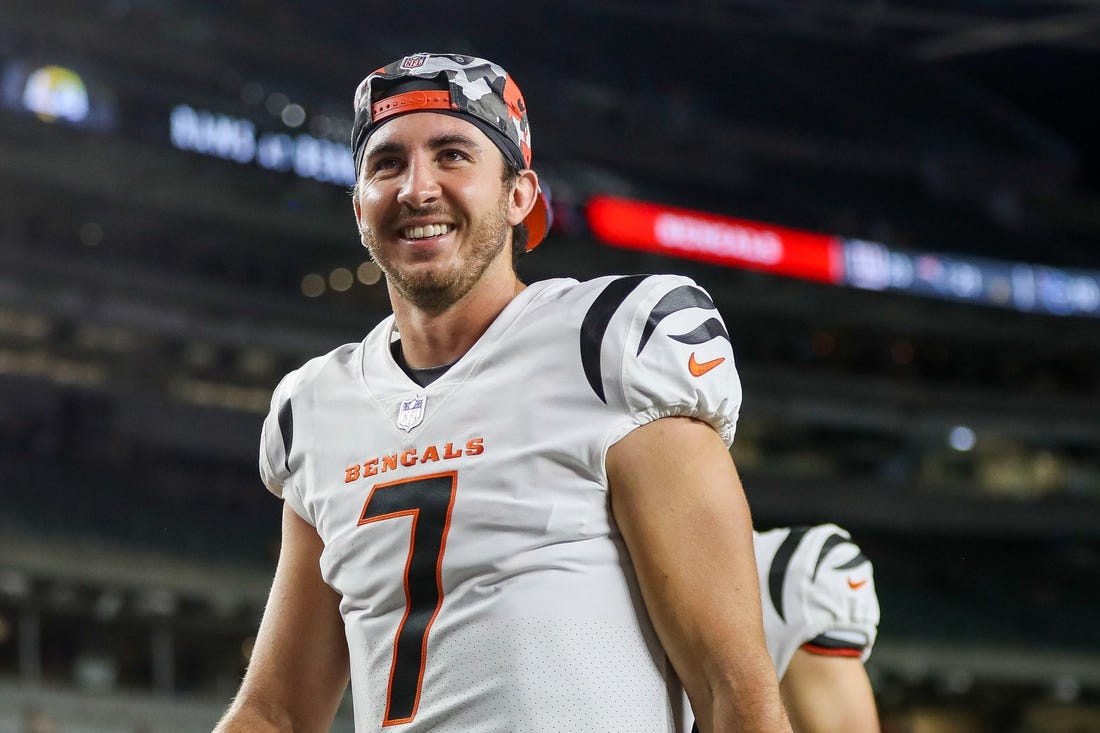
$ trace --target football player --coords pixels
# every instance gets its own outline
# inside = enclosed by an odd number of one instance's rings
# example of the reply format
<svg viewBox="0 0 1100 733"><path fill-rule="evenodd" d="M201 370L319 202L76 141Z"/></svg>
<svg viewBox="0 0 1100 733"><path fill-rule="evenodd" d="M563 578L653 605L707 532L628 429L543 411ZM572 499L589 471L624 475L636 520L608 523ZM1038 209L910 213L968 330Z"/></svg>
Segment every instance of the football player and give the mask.
<svg viewBox="0 0 1100 733"><path fill-rule="evenodd" d="M874 695L864 666L875 641L880 616L871 563L851 538L848 532L832 523L809 527L789 527L754 533L754 546L762 601L766 642L778 676L783 699L795 733L878 733L879 725Z"/></svg>
<svg viewBox="0 0 1100 733"><path fill-rule="evenodd" d="M584 283L564 278L525 285L516 276L513 257L544 239L550 211L531 164L531 138L525 103L512 77L492 62L464 55L417 53L367 75L356 94L352 144L357 175L353 203L362 241L385 274L393 312L359 342L338 348L288 374L276 388L261 437L260 472L267 487L284 500L281 555L247 675L218 731L327 730L350 676L356 731L503 733L534 731L660 732L682 730L681 679L704 731L790 731L764 640L747 504L729 451L740 405L740 386L728 333L709 296L687 278L670 276L606 277Z"/></svg>
<svg viewBox="0 0 1100 733"><path fill-rule="evenodd" d="M798 733L871 733L880 730L873 692L864 665L871 652L877 633L880 611L875 590L872 565L846 531L831 523L812 527L781 528L755 534L754 545L759 573L767 644L781 682L780 687L793 726Z"/></svg>

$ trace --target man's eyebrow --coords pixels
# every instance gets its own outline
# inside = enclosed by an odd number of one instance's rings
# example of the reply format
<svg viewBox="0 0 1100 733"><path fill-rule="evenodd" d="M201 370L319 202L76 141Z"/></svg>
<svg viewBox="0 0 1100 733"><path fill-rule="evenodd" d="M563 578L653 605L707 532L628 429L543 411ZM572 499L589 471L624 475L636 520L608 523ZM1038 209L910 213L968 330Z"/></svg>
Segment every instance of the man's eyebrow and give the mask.
<svg viewBox="0 0 1100 733"><path fill-rule="evenodd" d="M374 157L380 155L392 155L401 153L405 150L405 146L396 142L384 142L376 146L367 150L365 157Z"/></svg>
<svg viewBox="0 0 1100 733"><path fill-rule="evenodd" d="M451 146L465 147L479 153L483 149L475 139L460 133L444 133L427 139L427 147L434 150ZM368 149L365 154L365 158L373 158L378 156L397 155L406 153L406 146L402 143L393 141L389 142L383 142L374 147Z"/></svg>
<svg viewBox="0 0 1100 733"><path fill-rule="evenodd" d="M470 148L476 151L480 151L481 147L476 140L466 135L459 133L447 133L435 136L429 139L428 146L433 149L451 146L458 146Z"/></svg>

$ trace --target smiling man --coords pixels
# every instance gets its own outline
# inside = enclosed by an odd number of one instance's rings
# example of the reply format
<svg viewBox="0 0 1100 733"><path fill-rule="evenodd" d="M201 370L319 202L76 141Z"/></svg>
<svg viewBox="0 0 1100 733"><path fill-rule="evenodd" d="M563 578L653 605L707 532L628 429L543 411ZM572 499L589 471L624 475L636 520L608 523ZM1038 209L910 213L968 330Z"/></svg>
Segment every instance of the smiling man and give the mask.
<svg viewBox="0 0 1100 733"><path fill-rule="evenodd" d="M606 277L582 283L566 278L524 285L515 274L514 257L542 242L550 212L532 165L527 109L517 86L499 66L476 57L420 53L370 73L356 92L353 146L358 177L352 199L362 241L386 276L393 312L358 343L345 345L290 372L276 388L261 438L260 473L269 490L284 499L282 550L248 673L219 731L327 731L350 677L356 729L477 733L594 730L626 733L682 731L681 683L704 731L789 731L763 635L748 507L729 452L740 404L740 387L728 334L709 296L687 278L671 276Z"/></svg>

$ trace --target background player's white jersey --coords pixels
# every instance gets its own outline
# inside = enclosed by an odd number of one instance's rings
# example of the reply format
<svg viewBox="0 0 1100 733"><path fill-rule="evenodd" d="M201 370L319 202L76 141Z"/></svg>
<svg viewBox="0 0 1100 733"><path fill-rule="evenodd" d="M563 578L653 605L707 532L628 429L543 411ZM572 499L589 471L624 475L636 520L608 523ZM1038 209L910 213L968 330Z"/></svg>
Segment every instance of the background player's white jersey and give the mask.
<svg viewBox="0 0 1100 733"><path fill-rule="evenodd" d="M810 527L781 528L754 534L754 545L759 576L767 645L780 680L795 652L800 646L814 653L869 658L876 636L880 613L870 561L852 541L847 531L832 523Z"/></svg>
<svg viewBox="0 0 1100 733"><path fill-rule="evenodd" d="M870 561L852 541L848 532L833 523L809 527L787 527L754 533L754 547L760 587L766 644L780 681L799 646L813 653L840 656L859 656L864 662L869 657L876 637L880 613ZM685 695L685 729L695 733L694 716Z"/></svg>
<svg viewBox="0 0 1100 733"><path fill-rule="evenodd" d="M324 542L321 575L339 593L350 654L356 729L369 730L494 732L545 731L657 732L681 729L681 692L644 610L628 555L610 515L604 460L607 449L637 426L668 415L690 415L708 422L731 443L741 398L729 337L709 297L685 277L633 276L590 281L554 280L530 285L509 304L474 346L437 381L420 388L396 364L390 350L394 319L384 320L362 343L344 346L288 375L277 388L261 439L260 472L267 486L317 529Z"/></svg>

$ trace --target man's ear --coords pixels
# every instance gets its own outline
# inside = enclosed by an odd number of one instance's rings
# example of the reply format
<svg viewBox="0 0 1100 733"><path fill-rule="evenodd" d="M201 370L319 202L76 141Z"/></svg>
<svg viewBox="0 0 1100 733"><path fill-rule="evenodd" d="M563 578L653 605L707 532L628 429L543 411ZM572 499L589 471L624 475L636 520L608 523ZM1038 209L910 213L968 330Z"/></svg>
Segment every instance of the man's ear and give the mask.
<svg viewBox="0 0 1100 733"><path fill-rule="evenodd" d="M532 169L521 170L514 183L510 198L508 221L510 225L514 226L523 222L536 203L538 188L538 176Z"/></svg>
<svg viewBox="0 0 1100 733"><path fill-rule="evenodd" d="M359 200L357 191L353 190L352 195L353 207L356 223L357 230L359 231L361 243L366 244L363 240L363 230L361 216L362 218L362 208Z"/></svg>

